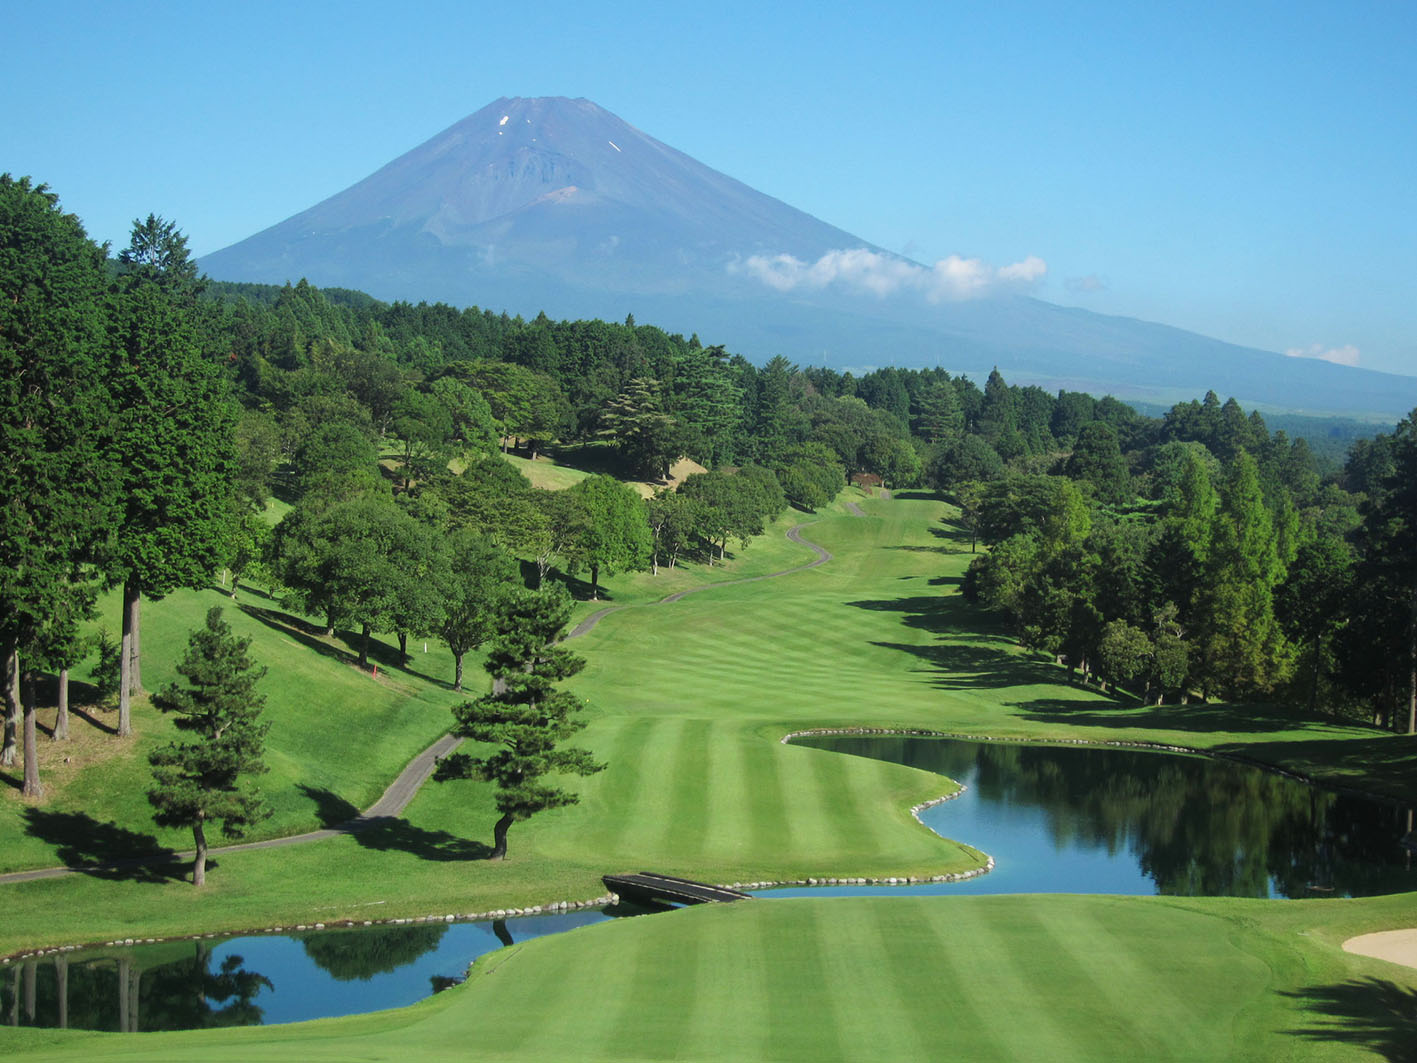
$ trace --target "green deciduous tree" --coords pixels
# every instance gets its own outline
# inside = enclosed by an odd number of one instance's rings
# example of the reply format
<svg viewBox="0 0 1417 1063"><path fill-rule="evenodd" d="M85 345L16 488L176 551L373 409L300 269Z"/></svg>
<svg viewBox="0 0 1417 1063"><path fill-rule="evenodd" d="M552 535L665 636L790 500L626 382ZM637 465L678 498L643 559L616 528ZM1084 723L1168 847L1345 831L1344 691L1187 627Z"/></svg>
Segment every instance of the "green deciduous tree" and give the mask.
<svg viewBox="0 0 1417 1063"><path fill-rule="evenodd" d="M657 575L661 558L665 558L670 569L675 567L679 554L691 543L698 530L699 518L698 507L694 500L669 488L660 488L646 503L647 520L651 535L651 573Z"/></svg>
<svg viewBox="0 0 1417 1063"><path fill-rule="evenodd" d="M225 835L235 837L270 814L259 794L250 786L250 777L267 771L263 758L264 738L269 726L258 719L265 698L254 690L264 673L247 655L251 639L234 637L218 606L208 611L204 627L192 632L187 654L175 669L188 681L185 687L172 683L154 701L163 711L175 713L177 729L192 736L192 741L171 743L149 754L155 785L147 793L158 825L192 828L196 845L193 873L194 886L204 886L207 854L206 824L219 822Z"/></svg>
<svg viewBox="0 0 1417 1063"><path fill-rule="evenodd" d="M438 558L433 534L387 498L359 498L314 511L298 505L275 528L272 550L276 577L288 590L286 601L292 607L325 617L327 637L338 624L357 624L361 630L359 665L367 668L371 632L393 630L403 636L432 619L430 567Z"/></svg>
<svg viewBox="0 0 1417 1063"><path fill-rule="evenodd" d="M458 529L445 542L445 563L441 566L438 590L441 616L440 633L453 655L455 665L454 690L462 691L464 655L480 646L489 634L496 601L499 595L520 585L518 564L510 554L485 537L469 529Z"/></svg>
<svg viewBox="0 0 1417 1063"><path fill-rule="evenodd" d="M597 600L600 573L613 574L618 571L642 569L649 564L651 536L643 501L632 489L610 476L600 475L586 478L565 492L578 502L586 516L585 523L570 553L571 561L589 567L591 578L591 600Z"/></svg>
<svg viewBox="0 0 1417 1063"><path fill-rule="evenodd" d="M587 751L560 746L585 724L576 717L582 707L575 697L554 685L578 672L585 664L559 642L574 603L562 587L536 591L516 590L499 599L486 667L496 683L493 693L454 707L455 733L475 741L502 747L495 755L474 757L456 753L440 762L438 778L477 778L495 783L499 818L494 826L491 860L505 859L509 826L540 811L577 803L578 795L546 783L546 776L572 774L587 776L603 769Z"/></svg>

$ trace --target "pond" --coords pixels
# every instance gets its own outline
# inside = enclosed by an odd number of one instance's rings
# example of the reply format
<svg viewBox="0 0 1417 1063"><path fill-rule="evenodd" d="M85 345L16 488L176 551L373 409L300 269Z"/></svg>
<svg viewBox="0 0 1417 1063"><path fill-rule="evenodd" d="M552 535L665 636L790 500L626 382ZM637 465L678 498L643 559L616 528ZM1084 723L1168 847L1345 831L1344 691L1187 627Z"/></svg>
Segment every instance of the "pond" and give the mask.
<svg viewBox="0 0 1417 1063"><path fill-rule="evenodd" d="M1417 890L1414 854L1400 843L1412 826L1411 809L1370 799L1332 792L1260 768L1211 758L1133 749L981 742L908 736L825 735L796 738L794 744L907 765L940 774L966 785L963 795L921 811L921 820L938 834L973 845L995 857L995 871L963 882L890 887L914 893L1026 893L1049 892L1264 897L1364 896ZM766 891L773 896L861 892L861 887Z"/></svg>
<svg viewBox="0 0 1417 1063"><path fill-rule="evenodd" d="M1399 844L1411 827L1410 809L1322 790L1257 768L1197 757L1129 750L975 742L896 736L819 736L795 740L801 745L899 763L945 775L967 785L964 795L922 811L921 819L939 834L972 844L996 858L995 871L963 882L889 887L844 886L764 891L763 896L850 894L1067 892L1268 897L1360 896L1417 889L1414 854ZM504 945L645 910L618 906L504 920L384 926L184 941L56 954L15 963L0 971L0 1024L130 1031L276 1023L357 1013L408 1005L458 981L474 958Z"/></svg>

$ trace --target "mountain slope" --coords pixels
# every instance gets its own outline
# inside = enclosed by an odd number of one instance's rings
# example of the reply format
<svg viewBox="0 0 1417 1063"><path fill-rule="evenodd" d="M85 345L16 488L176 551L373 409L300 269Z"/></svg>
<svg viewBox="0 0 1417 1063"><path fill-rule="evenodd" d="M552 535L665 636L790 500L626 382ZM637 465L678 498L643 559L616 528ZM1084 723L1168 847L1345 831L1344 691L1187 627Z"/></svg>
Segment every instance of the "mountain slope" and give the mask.
<svg viewBox="0 0 1417 1063"><path fill-rule="evenodd" d="M850 367L934 364L978 374L997 364L1010 379L1166 401L1210 389L1252 403L1312 411L1398 416L1417 406L1417 379L1297 359L1233 345L1166 326L1061 307L1017 294L931 300L919 290L930 271L771 198L652 138L587 100L503 98L476 112L358 183L293 217L200 260L214 278L279 283L304 277L319 285L358 288L385 299L441 301L533 316L621 318L627 313L761 359L780 353L802 362ZM833 252L849 252L834 283L812 268ZM770 277L772 264L787 261L790 279ZM907 281L872 287L874 277Z"/></svg>

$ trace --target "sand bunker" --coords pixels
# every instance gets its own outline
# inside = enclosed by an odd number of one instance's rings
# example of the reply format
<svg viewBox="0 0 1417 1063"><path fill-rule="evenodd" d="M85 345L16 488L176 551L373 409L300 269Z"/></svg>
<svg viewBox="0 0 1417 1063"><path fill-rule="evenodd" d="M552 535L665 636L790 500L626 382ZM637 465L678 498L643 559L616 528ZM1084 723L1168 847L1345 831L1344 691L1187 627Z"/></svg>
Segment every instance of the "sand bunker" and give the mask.
<svg viewBox="0 0 1417 1063"><path fill-rule="evenodd" d="M1367 934L1348 939L1343 944L1343 949L1347 952L1380 959L1417 968L1417 928Z"/></svg>

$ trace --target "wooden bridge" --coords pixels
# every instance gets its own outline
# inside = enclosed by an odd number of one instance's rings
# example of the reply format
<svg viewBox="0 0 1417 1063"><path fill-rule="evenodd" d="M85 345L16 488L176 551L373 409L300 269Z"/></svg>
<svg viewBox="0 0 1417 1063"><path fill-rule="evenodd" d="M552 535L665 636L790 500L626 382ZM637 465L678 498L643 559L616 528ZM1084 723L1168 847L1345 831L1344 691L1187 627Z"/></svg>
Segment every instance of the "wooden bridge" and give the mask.
<svg viewBox="0 0 1417 1063"><path fill-rule="evenodd" d="M697 904L713 902L727 902L751 899L748 894L735 890L653 872L641 872L614 875L608 874L601 877L605 886L623 900L646 905L681 904Z"/></svg>

